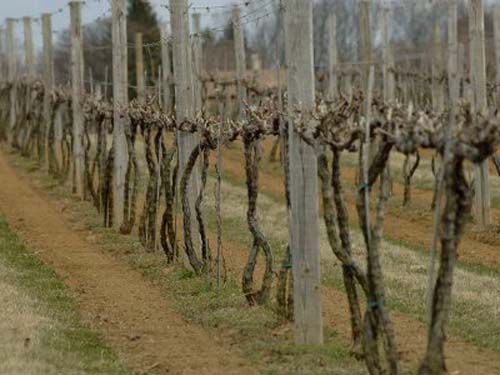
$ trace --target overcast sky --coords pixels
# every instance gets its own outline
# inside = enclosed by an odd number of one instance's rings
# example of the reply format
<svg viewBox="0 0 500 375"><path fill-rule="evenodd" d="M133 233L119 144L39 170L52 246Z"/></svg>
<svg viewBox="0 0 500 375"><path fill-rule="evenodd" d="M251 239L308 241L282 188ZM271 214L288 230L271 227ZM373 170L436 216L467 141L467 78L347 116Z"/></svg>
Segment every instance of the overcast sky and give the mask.
<svg viewBox="0 0 500 375"><path fill-rule="evenodd" d="M0 0L0 13L2 26L5 26L5 18L10 17L17 18L25 16L39 17L43 13L56 11L61 8L64 8L62 12L53 16L53 29L56 31L69 27L69 13L68 0ZM109 14L110 0L87 0L82 9L83 24L91 22L105 13ZM190 0L189 3L193 6L198 7L228 5L234 3L241 3L241 0ZM163 20L168 20L169 16L166 8L160 6L160 4L168 4L168 0L149 0L153 4L158 15ZM41 23L35 23L34 28L35 42L39 47L41 44ZM213 22L213 17L208 15L202 18L204 21L201 27L204 27L211 22ZM22 39L22 21L16 27L17 35ZM201 13L206 15L207 11L201 11ZM215 8L212 13L217 12Z"/></svg>

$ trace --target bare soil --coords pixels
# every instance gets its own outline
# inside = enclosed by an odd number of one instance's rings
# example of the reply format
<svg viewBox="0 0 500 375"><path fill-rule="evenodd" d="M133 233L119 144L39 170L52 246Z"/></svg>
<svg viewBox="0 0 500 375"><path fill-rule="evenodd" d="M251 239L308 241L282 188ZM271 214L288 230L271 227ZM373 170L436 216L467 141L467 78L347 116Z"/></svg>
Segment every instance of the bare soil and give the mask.
<svg viewBox="0 0 500 375"><path fill-rule="evenodd" d="M65 276L67 283L79 302L86 319L99 329L127 364L137 372L180 374L250 374L258 372L238 354L235 349L228 350L214 337L209 337L199 328L187 323L172 310L172 302L161 295L158 287L148 282L136 271L132 270L122 261L102 252L98 245L90 243L64 222L63 207L60 202L53 201L32 187L25 177L19 176L8 164L4 155L0 153L0 207L24 241L40 252L40 256L59 273ZM500 354L476 347L452 336L447 343L447 357L450 374L500 374ZM402 359L407 368L415 368L422 357L426 339L426 328L424 324L401 314L393 313ZM345 295L326 286L323 290L325 323L339 332L347 344L349 340L349 317ZM245 263L247 250L242 243L231 243L226 241L225 246L232 254L226 258L230 273L238 274ZM265 166L262 183L263 191L274 193L282 193L282 183L271 170L273 166ZM233 148L224 158L224 171L239 176L243 171L238 153ZM285 327L283 333L289 335L291 330ZM399 220L398 229L406 225Z"/></svg>
<svg viewBox="0 0 500 375"><path fill-rule="evenodd" d="M173 302L162 296L158 287L151 284L123 261L103 252L97 244L92 244L80 234L70 228L62 213L65 208L33 189L25 178L18 175L8 163L3 149L0 153L0 208L23 241L63 278L80 306L84 320L99 330L124 362L137 373L162 374L257 374L256 368L248 363L234 350L229 350L214 337L209 337L202 329L184 321L172 308Z"/></svg>

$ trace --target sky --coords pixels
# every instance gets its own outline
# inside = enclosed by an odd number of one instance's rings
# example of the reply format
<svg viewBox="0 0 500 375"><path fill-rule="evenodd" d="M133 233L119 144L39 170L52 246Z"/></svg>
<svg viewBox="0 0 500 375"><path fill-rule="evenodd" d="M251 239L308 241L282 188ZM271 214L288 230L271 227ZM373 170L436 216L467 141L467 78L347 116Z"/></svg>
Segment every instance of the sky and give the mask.
<svg viewBox="0 0 500 375"><path fill-rule="evenodd" d="M62 13L54 14L52 19L54 32L69 27L69 13L68 0L0 0L0 24L3 28L5 24L5 19L9 17L18 18L25 16L39 17L43 13L55 12L59 9L63 9ZM83 24L91 22L104 14L110 14L110 0L86 0L85 5L82 6L82 20ZM241 3L241 0L190 0L189 3L195 7L204 7L208 6L213 7L235 3ZM150 0L161 20L167 21L169 17L169 12L166 8L159 6L168 4L168 0ZM33 28L34 38L36 46L40 47L42 43L41 36L41 23L34 23ZM16 33L22 41L23 31L22 22L18 22L16 28ZM202 17L202 27L209 25L214 19L210 16ZM206 11L199 11L206 15ZM216 12L217 10L211 11Z"/></svg>

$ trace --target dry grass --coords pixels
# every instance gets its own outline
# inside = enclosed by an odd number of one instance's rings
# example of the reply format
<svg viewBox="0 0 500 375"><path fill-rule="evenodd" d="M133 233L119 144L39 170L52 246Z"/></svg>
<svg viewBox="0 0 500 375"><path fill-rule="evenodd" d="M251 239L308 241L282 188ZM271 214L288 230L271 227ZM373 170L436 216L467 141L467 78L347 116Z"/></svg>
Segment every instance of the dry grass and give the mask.
<svg viewBox="0 0 500 375"><path fill-rule="evenodd" d="M453 295L454 303L450 321L450 326L452 334L474 344L500 352L500 273L459 264L456 270ZM427 281L428 259L424 249L415 249L388 241L383 241L380 249L387 290L387 301L391 307L423 321L425 317L425 297ZM259 201L260 218L263 230L274 244L284 244L288 241L287 218L286 208L283 204L272 199L264 194L260 194ZM222 187L222 214L225 221L231 221L233 229L224 235L232 238L245 230L246 190L242 187L223 182ZM322 221L321 235L321 249L325 282L332 284L339 288L342 288L338 263L329 246L324 226ZM355 257L360 264L365 265L365 252L360 231L353 227L352 234ZM212 208L214 204L213 193L208 189L206 206Z"/></svg>
<svg viewBox="0 0 500 375"><path fill-rule="evenodd" d="M412 179L412 188L417 189L428 190L433 191L435 182L435 179L432 173L431 163L431 159L426 157L421 157L420 164ZM391 154L390 162L392 175L396 182L403 184L403 180L402 169L405 157L404 155L395 152ZM500 207L500 177L494 172L490 172L490 190L492 201L492 205L495 209ZM343 159L344 163L348 166L355 168L357 167L358 157L356 154L352 154L346 153ZM469 180L473 180L474 176L473 166L469 163L466 167L466 175ZM439 160L436 164L437 169L439 166ZM416 159L412 156L412 163Z"/></svg>
<svg viewBox="0 0 500 375"><path fill-rule="evenodd" d="M74 230L81 231L92 230L100 247L116 256L125 258L134 267L150 279L175 301L174 307L186 320L200 325L207 330L216 342L220 340L241 350L245 357L258 364L264 373L269 375L294 374L314 375L329 374L346 374L359 375L366 374L364 363L353 360L349 353L349 346L337 337L337 333L330 329L325 330L325 345L318 347L305 347L292 345L291 327L282 325L276 318L273 302L265 306L250 308L241 292L239 279L240 272L236 275L229 271L227 281L220 290L216 289L212 280L204 277L197 277L180 265L167 265L164 253L145 253L136 236L122 236L113 231L100 227L100 221L93 207L88 203L70 197L66 188L56 184L49 178L41 177L38 183L48 190L53 198L65 200L65 213ZM232 221L228 219L224 224L225 231L230 230ZM235 206L244 217L242 209L247 200L242 200L243 206ZM238 227L238 233L248 235L248 230L243 231ZM207 201L211 200L214 193L210 191ZM226 252L226 258L231 256Z"/></svg>
<svg viewBox="0 0 500 375"><path fill-rule="evenodd" d="M55 374L105 374L114 375L128 373L106 345L102 343L98 336L80 323L78 313L61 280L32 254L27 251L19 240L10 230L4 218L0 215L0 333L0 374L18 374L22 375Z"/></svg>
<svg viewBox="0 0 500 375"><path fill-rule="evenodd" d="M0 299L2 307L0 310L0 329L2 333L2 337L0 341L0 373L7 374L45 374L56 373L56 368L42 359L44 354L39 351L43 351L41 335L43 331L53 327L53 323L50 318L41 315L36 309L36 302L24 293L5 281L5 277L10 271L0 264Z"/></svg>

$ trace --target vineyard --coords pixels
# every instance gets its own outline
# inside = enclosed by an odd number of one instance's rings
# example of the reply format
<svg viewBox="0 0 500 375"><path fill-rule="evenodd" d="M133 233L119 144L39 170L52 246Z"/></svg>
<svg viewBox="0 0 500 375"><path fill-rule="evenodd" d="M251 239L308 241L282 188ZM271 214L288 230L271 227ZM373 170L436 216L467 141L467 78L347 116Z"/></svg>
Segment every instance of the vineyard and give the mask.
<svg viewBox="0 0 500 375"><path fill-rule="evenodd" d="M298 347L310 346L313 356L334 339L348 347L349 361L360 365L356 372L372 374L500 374L500 226L500 159L496 154L500 141L500 5L487 6L480 0L437 2L442 16L435 23L425 52L404 53L396 48L402 43L391 36L393 14L407 2L356 1L358 60L348 61L337 33L345 22L333 12L321 15L327 37L325 66L315 65L314 0L270 1L256 0L212 8L229 14L235 69L228 71L208 70L211 50L199 22L205 6L185 0L171 0L160 8L171 17L159 40L144 43L140 32L134 41L127 40L127 1L110 0L110 10L94 22L108 27L113 40L110 46L85 45L81 11L99 1L71 1L68 6L38 18L6 19L6 29L0 29L1 52L0 133L3 154L9 152L37 162L43 172L97 213L100 226L120 237L138 238L140 254L157 256L170 267L206 283L215 300L236 281L240 300L249 314L259 308L270 310L273 321L269 336L281 327L292 327L287 339ZM256 51L248 59L247 31L270 17L277 17L284 38L277 41L274 65L263 70ZM55 70L51 16L69 14L68 36L69 76ZM100 61L107 79L95 79L85 60L102 49L110 50L112 61ZM32 21L42 25L43 49L37 66ZM17 54L15 24L24 21L23 60ZM134 52L135 85L129 84L130 53ZM150 68L148 57L158 54L160 65ZM319 362L317 371L297 373L324 373ZM485 29L493 29L493 37L488 39Z"/></svg>

